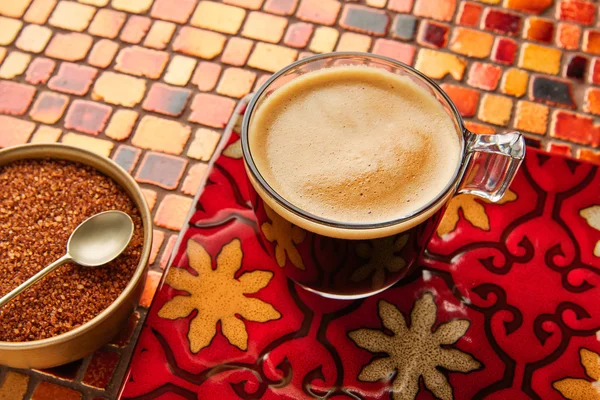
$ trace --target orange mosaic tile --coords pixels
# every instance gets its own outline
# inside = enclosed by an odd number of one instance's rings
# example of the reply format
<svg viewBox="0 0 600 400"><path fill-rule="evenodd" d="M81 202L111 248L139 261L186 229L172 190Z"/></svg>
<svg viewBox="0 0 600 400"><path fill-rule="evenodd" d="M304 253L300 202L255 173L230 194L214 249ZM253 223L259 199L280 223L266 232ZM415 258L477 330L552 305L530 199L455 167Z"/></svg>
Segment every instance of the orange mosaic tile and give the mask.
<svg viewBox="0 0 600 400"><path fill-rule="evenodd" d="M525 43L522 47L519 62L519 67L520 67L534 71L541 72L554 75L558 74L560 67L560 62L562 54L560 50L531 43Z"/></svg>
<svg viewBox="0 0 600 400"><path fill-rule="evenodd" d="M9 17L18 18L22 17L32 0L16 0L14 1L6 1L0 2L0 15L8 16Z"/></svg>
<svg viewBox="0 0 600 400"><path fill-rule="evenodd" d="M413 13L418 16L426 17L442 21L450 21L454 14L456 7L456 0L446 0L442 2L434 0L416 0L413 10Z"/></svg>
<svg viewBox="0 0 600 400"><path fill-rule="evenodd" d="M48 23L53 26L64 29L79 32L84 31L88 26L96 10L94 7L71 1L60 0L50 17Z"/></svg>
<svg viewBox="0 0 600 400"><path fill-rule="evenodd" d="M151 265L154 263L158 255L164 240L165 233L162 231L154 228L153 233L152 247L148 263ZM154 191L149 192L154 194L153 202L153 207L156 200L156 192Z"/></svg>
<svg viewBox="0 0 600 400"><path fill-rule="evenodd" d="M284 44L291 47L298 48L302 48L306 47L313 32L313 25L309 23L297 22L291 24L288 28L284 38ZM224 55L227 51L227 47L224 53Z"/></svg>
<svg viewBox="0 0 600 400"><path fill-rule="evenodd" d="M30 143L53 143L57 142L60 137L62 133L62 129L52 127L45 125L40 125L31 138Z"/></svg>
<svg viewBox="0 0 600 400"><path fill-rule="evenodd" d="M118 44L112 41L104 39L101 39L95 43L88 57L87 62L91 65L100 68L105 68L109 66L112 62L119 48Z"/></svg>
<svg viewBox="0 0 600 400"><path fill-rule="evenodd" d="M254 72L232 67L225 70L219 83L216 90L218 94L236 98L240 98L251 92L257 74Z"/></svg>
<svg viewBox="0 0 600 400"><path fill-rule="evenodd" d="M577 150L577 158L595 163L596 164L600 164L600 151L594 151L589 149L581 148Z"/></svg>
<svg viewBox="0 0 600 400"><path fill-rule="evenodd" d="M475 27L478 25L483 10L483 6L477 3L470 1L462 1L460 4L458 14L456 18L456 22L460 25Z"/></svg>
<svg viewBox="0 0 600 400"><path fill-rule="evenodd" d="M600 136L598 135L599 127L595 125L592 117L586 115L560 110L555 110L552 116L550 134L553 137L570 141L586 145L592 144L593 141L599 144Z"/></svg>
<svg viewBox="0 0 600 400"><path fill-rule="evenodd" d="M540 104L524 101L518 101L515 112L514 128L524 131L543 135L547 130L549 111L549 107Z"/></svg>
<svg viewBox="0 0 600 400"><path fill-rule="evenodd" d="M0 148L3 148L27 143L33 132L36 126L33 122L20 119L5 115L0 115Z"/></svg>
<svg viewBox="0 0 600 400"><path fill-rule="evenodd" d="M181 191L185 194L194 196L200 188L203 181L208 170L208 164L196 163L191 166L187 176L184 180Z"/></svg>
<svg viewBox="0 0 600 400"><path fill-rule="evenodd" d="M23 74L27 68L31 60L31 55L17 51L13 51L8 53L0 67L0 78L6 79L10 79L14 78Z"/></svg>
<svg viewBox="0 0 600 400"><path fill-rule="evenodd" d="M583 43L582 47L583 51L594 54L600 54L600 31L594 30L586 30L584 36Z"/></svg>
<svg viewBox="0 0 600 400"><path fill-rule="evenodd" d="M557 27L556 39L556 43L559 48L570 50L575 50L579 48L580 39L581 37L581 28L577 25L565 23L559 23Z"/></svg>
<svg viewBox="0 0 600 400"><path fill-rule="evenodd" d="M585 98L584 111L588 112L593 114L600 115L600 89L596 88L589 88L585 94Z"/></svg>
<svg viewBox="0 0 600 400"><path fill-rule="evenodd" d="M246 37L267 42L275 43L279 42L283 35L288 22L286 18L275 16L269 14L256 11L252 11L248 15L241 34Z"/></svg>
<svg viewBox="0 0 600 400"><path fill-rule="evenodd" d="M178 0L175 6L173 4L173 0L155 0L150 13L151 17L182 24L186 23L191 15L196 5L197 0Z"/></svg>
<svg viewBox="0 0 600 400"><path fill-rule="evenodd" d="M519 97L523 96L527 90L527 86L529 78L529 74L522 70L515 68L509 68L504 74L502 78L501 85L501 92L512 96Z"/></svg>
<svg viewBox="0 0 600 400"><path fill-rule="evenodd" d="M188 213L192 204L192 198L174 194L167 194L159 204L154 221L156 225L171 230L178 231L182 228Z"/></svg>
<svg viewBox="0 0 600 400"><path fill-rule="evenodd" d="M440 86L450 97L463 117L471 117L475 115L480 97L478 91L468 88L444 83Z"/></svg>
<svg viewBox="0 0 600 400"><path fill-rule="evenodd" d="M217 131L201 128L196 131L194 139L189 148L187 156L202 161L208 161L212 156L220 139L220 135Z"/></svg>
<svg viewBox="0 0 600 400"><path fill-rule="evenodd" d="M596 5L592 2L580 0L559 0L556 11L556 18L562 20L575 22L587 25L593 24L596 14Z"/></svg>
<svg viewBox="0 0 600 400"><path fill-rule="evenodd" d="M25 75L25 79L28 83L33 84L45 84L48 80L53 72L55 68L56 63L52 60L40 57L33 60L30 64L27 70Z"/></svg>
<svg viewBox="0 0 600 400"><path fill-rule="evenodd" d="M341 8L341 3L336 0L300 0L300 4L296 13L296 16L301 20L329 26L334 24Z"/></svg>
<svg viewBox="0 0 600 400"><path fill-rule="evenodd" d="M0 81L0 113L12 115L21 115L25 113L31 103L36 92L36 87L15 82L2 80L4 81Z"/></svg>
<svg viewBox="0 0 600 400"><path fill-rule="evenodd" d="M29 380L29 376L24 375L13 371L8 371L5 376L3 381L0 385L0 399L23 399L27 390Z"/></svg>
<svg viewBox="0 0 600 400"><path fill-rule="evenodd" d="M35 53L39 53L43 51L48 43L52 35L52 31L49 28L33 24L31 25L27 25L22 31L15 44L18 49L25 51Z"/></svg>
<svg viewBox="0 0 600 400"><path fill-rule="evenodd" d="M86 34L76 33L68 33L64 34L60 33L55 33L45 51L46 56L66 61L76 61L83 60L86 56L92 45L93 41L92 37Z"/></svg>
<svg viewBox="0 0 600 400"><path fill-rule="evenodd" d="M151 19L143 16L132 15L128 19L119 37L121 41L132 44L136 44L140 43L143 38L146 34L150 28L151 24Z"/></svg>
<svg viewBox="0 0 600 400"><path fill-rule="evenodd" d="M112 156L113 160L126 171L131 174L136 164L139 159L141 154L141 150L134 147L129 146L125 145L119 145L116 149Z"/></svg>
<svg viewBox="0 0 600 400"><path fill-rule="evenodd" d="M145 284L144 288L139 304L140 306L145 308L149 307L160 281L162 275L163 274L153 270L150 270L147 275Z"/></svg>
<svg viewBox="0 0 600 400"><path fill-rule="evenodd" d="M339 36L339 32L335 28L320 26L315 31L312 39L310 43L309 48L312 52L319 53L327 53L333 51L337 42Z"/></svg>
<svg viewBox="0 0 600 400"><path fill-rule="evenodd" d="M94 35L112 39L116 38L124 24L126 19L126 13L108 9L99 9L89 27L88 32Z"/></svg>
<svg viewBox="0 0 600 400"><path fill-rule="evenodd" d="M20 31L23 24L20 20L11 18L4 17L0 16L0 45L6 46L11 44L15 39Z"/></svg>
<svg viewBox="0 0 600 400"><path fill-rule="evenodd" d="M494 42L494 35L473 29L461 28L454 28L453 35L449 47L451 51L470 57L481 58L485 58L489 56Z"/></svg>
<svg viewBox="0 0 600 400"><path fill-rule="evenodd" d="M491 94L485 94L482 98L478 114L478 118L482 121L496 125L506 126L510 120L512 109L512 100L507 97Z"/></svg>
<svg viewBox="0 0 600 400"><path fill-rule="evenodd" d="M167 68L167 70L163 78L164 82L174 85L181 86L185 86L189 81L194 70L196 66L197 62L194 58L179 55L175 55L171 60Z"/></svg>
<svg viewBox="0 0 600 400"><path fill-rule="evenodd" d="M550 20L535 17L527 18L524 33L524 37L528 39L545 43L549 43L552 41L554 32L554 23Z"/></svg>
<svg viewBox="0 0 600 400"><path fill-rule="evenodd" d="M173 234L169 238L165 247L165 250L160 260L160 268L164 270L169 262L170 260L170 255L172 252L174 248L177 241L177 235Z"/></svg>
<svg viewBox="0 0 600 400"><path fill-rule="evenodd" d="M153 48L159 50L164 50L167 46L171 39L175 31L176 27L174 23L162 21L154 21L144 41L143 46Z"/></svg>
<svg viewBox="0 0 600 400"><path fill-rule="evenodd" d="M62 136L61 142L66 144L84 149L93 152L102 156L108 157L113 149L114 145L111 141L91 137L87 135L83 135L70 132Z"/></svg>
<svg viewBox="0 0 600 400"><path fill-rule="evenodd" d="M43 381L38 383L32 395L31 400L54 400L58 399L65 400L78 400L82 399L82 395L80 392L58 385L48 382Z"/></svg>
<svg viewBox="0 0 600 400"><path fill-rule="evenodd" d="M287 16L293 14L298 4L298 0L267 0L264 9L269 13L279 15Z"/></svg>
<svg viewBox="0 0 600 400"><path fill-rule="evenodd" d="M502 69L492 64L476 62L471 65L467 81L470 86L486 90L495 90L501 77Z"/></svg>
<svg viewBox="0 0 600 400"><path fill-rule="evenodd" d="M137 78L124 74L105 71L100 76L95 83L92 94L92 99L101 101L115 105L121 105L127 107L132 107L140 103L144 95L146 88L146 84L145 80Z"/></svg>
<svg viewBox="0 0 600 400"><path fill-rule="evenodd" d="M246 11L242 8L204 0L199 2L191 20L191 25L202 28L230 34L236 34L240 28L243 21L246 15Z"/></svg>
<svg viewBox="0 0 600 400"><path fill-rule="evenodd" d="M290 49L283 46L276 45L259 42L257 42L249 58L247 65L251 67L271 72L275 72L287 65L296 60L298 53L296 50Z"/></svg>
<svg viewBox="0 0 600 400"><path fill-rule="evenodd" d="M132 144L137 147L177 155L182 153L186 143L191 133L191 129L189 126L176 121L166 119L149 115L145 115L141 120L132 139Z"/></svg>
<svg viewBox="0 0 600 400"><path fill-rule="evenodd" d="M135 124L138 119L139 115L136 111L124 109L118 109L113 114L104 132L109 138L120 141L126 140L130 136Z"/></svg>
<svg viewBox="0 0 600 400"><path fill-rule="evenodd" d="M149 208L151 211L153 210L157 200L158 194L155 190L147 188L142 188L142 192L148 204ZM155 231L154 235L157 235L156 230Z"/></svg>
<svg viewBox="0 0 600 400"><path fill-rule="evenodd" d="M30 23L39 24L45 24L57 3L57 0L34 0L24 16L23 20Z"/></svg>
<svg viewBox="0 0 600 400"><path fill-rule="evenodd" d="M221 57L221 62L225 64L236 66L243 66L246 62L250 54L253 45L252 41L247 39L236 37L231 37L228 41Z"/></svg>
<svg viewBox="0 0 600 400"><path fill-rule="evenodd" d="M372 40L370 36L366 35L349 32L344 32L341 36L337 44L336 49L337 52L355 51L360 52L368 52L371 46Z"/></svg>
<svg viewBox="0 0 600 400"><path fill-rule="evenodd" d="M222 67L218 64L213 63L209 62L204 62L199 62L197 67L192 78L192 83L197 86L198 90L205 92L210 91L216 86Z"/></svg>
<svg viewBox="0 0 600 400"><path fill-rule="evenodd" d="M191 106L192 112L188 119L189 121L216 128L224 128L229 120L235 106L235 101L228 98L212 94L201 94L196 95L193 100Z"/></svg>
<svg viewBox="0 0 600 400"><path fill-rule="evenodd" d="M200 29L188 27L185 27L180 30L173 43L173 50L184 53L188 55L210 60L219 55L222 51L225 43L226 37L218 33Z"/></svg>
<svg viewBox="0 0 600 400"><path fill-rule="evenodd" d="M115 9L137 14L144 13L149 9L152 4L153 0L111 0L111 6Z"/></svg>

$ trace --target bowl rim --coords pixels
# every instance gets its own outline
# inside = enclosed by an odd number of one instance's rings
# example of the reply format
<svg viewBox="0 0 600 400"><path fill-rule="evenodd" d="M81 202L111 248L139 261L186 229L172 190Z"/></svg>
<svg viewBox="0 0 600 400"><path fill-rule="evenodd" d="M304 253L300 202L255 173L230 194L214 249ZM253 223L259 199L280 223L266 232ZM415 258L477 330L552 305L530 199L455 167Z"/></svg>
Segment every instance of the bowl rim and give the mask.
<svg viewBox="0 0 600 400"><path fill-rule="evenodd" d="M127 193L138 209L142 220L143 239L142 254L135 270L127 285L115 300L106 308L93 318L74 329L58 335L43 339L21 342L0 341L0 350L31 350L39 348L43 348L68 342L84 335L102 323L121 306L123 302L136 288L139 283L146 276L146 269L151 251L153 228L151 213L141 189L133 177L113 160L88 150L73 146L60 143L41 143L39 144L26 144L0 149L0 167L14 161L29 159L57 159L80 163L91 167L110 178ZM70 154L79 155L83 158L90 158L106 167L110 173L101 171L96 167L83 160L72 160L64 156ZM131 189L142 200L137 202L128 189L114 178L120 175L121 179L128 183ZM7 163L2 163L2 159L13 153L24 153L22 157L18 157ZM30 157L33 152L45 153L43 157Z"/></svg>

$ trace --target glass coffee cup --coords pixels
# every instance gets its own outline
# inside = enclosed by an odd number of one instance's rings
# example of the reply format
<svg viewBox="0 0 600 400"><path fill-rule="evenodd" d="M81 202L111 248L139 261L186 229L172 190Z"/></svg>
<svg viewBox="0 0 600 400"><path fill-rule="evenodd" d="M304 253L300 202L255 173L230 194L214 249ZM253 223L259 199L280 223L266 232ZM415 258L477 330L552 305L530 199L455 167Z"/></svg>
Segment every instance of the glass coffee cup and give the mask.
<svg viewBox="0 0 600 400"><path fill-rule="evenodd" d="M525 155L525 142L521 134L517 132L489 135L478 135L467 130L454 104L435 82L409 66L385 57L364 53L329 53L315 56L298 61L275 73L257 92L249 103L244 116L241 141L251 200L265 246L288 277L306 289L329 298L354 299L376 294L393 285L413 270L437 227L449 201L456 194L473 194L494 202L501 199L514 177ZM458 161L445 186L434 198L401 217L379 222L346 222L314 214L297 206L276 191L261 172L251 146L253 120L265 100L285 84L305 74L326 68L356 66L379 68L405 78L434 98L448 116L459 144L456 148ZM291 174L303 173L300 167L285 172Z"/></svg>

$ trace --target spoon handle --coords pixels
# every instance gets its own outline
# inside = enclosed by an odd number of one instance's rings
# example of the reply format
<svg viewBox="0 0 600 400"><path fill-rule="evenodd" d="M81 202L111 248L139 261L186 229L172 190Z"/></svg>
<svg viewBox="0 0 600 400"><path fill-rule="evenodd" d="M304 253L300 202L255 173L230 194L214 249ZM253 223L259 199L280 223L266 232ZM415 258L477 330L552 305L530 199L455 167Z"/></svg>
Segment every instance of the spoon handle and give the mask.
<svg viewBox="0 0 600 400"><path fill-rule="evenodd" d="M50 264L40 271L7 294L0 299L0 307L2 307L15 297L25 290L29 287L37 282L60 266L73 260L72 258L68 253Z"/></svg>

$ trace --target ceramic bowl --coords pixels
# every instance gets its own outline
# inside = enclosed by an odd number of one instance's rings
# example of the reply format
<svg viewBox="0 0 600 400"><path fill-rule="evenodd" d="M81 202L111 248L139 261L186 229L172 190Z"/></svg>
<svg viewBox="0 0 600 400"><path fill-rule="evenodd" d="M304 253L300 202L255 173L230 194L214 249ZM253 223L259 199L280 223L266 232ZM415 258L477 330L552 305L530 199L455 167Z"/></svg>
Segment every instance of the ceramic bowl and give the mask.
<svg viewBox="0 0 600 400"><path fill-rule="evenodd" d="M138 303L143 291L152 241L152 219L147 203L138 185L128 173L110 159L82 149L61 144L29 144L0 150L0 166L19 160L47 158L72 161L90 166L111 178L122 187L134 202L142 217L144 239L141 257L133 276L123 291L111 305L88 322L68 332L46 339L24 342L8 342L0 341L0 363L14 368L48 368L71 362L90 354L110 341L122 328Z"/></svg>

